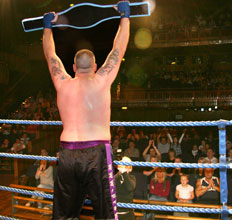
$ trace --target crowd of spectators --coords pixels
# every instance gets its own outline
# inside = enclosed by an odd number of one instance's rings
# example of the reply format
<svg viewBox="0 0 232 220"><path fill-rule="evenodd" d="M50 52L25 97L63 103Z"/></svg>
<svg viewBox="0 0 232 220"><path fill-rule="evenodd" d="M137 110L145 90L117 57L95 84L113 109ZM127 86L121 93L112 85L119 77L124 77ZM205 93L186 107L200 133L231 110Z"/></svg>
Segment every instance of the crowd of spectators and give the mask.
<svg viewBox="0 0 232 220"><path fill-rule="evenodd" d="M218 140L217 129L211 128L193 128L189 129L177 128L143 128L138 131L134 128L120 127L111 127L113 159L120 160L124 155L135 161L160 162L179 163L183 162L194 163L218 163L219 154L218 149ZM140 167L139 169L133 168L132 175L135 175L136 181L136 190L145 185L146 192L143 197L136 198L160 201L173 201L185 203L197 202L203 204L220 204L220 183L218 170L209 168L204 169L202 168L197 169L177 168ZM35 180L42 168L41 162L37 161L30 168L27 173L30 178ZM228 139L226 143L227 153L227 161L232 162L232 144ZM41 155L45 156L49 154L45 149L41 149ZM55 164L47 164L46 168L55 169ZM142 185L139 179L142 175L146 183ZM173 215L182 216L187 214L177 212ZM146 213L147 217L152 217L152 213ZM232 202L229 190L229 204ZM117 167L115 164L115 175L117 172ZM54 155L56 152L50 152L50 155ZM138 196L135 191L134 197ZM231 176L228 172L230 180L231 182ZM33 205L28 203L27 206Z"/></svg>
<svg viewBox="0 0 232 220"><path fill-rule="evenodd" d="M178 163L182 162L203 163L218 163L219 154L218 137L216 128L193 128L189 129L175 128L162 128L158 127L152 128L144 128L139 130L121 127L111 127L112 147L114 160L120 160L122 156L126 156L133 160L139 161L156 162L165 162ZM153 167L151 168L144 168L138 172L146 178L146 198L151 199L165 201L190 202L194 201L202 203L208 203L219 204L219 189L220 183L218 170L211 169L161 168ZM25 100L17 111L11 114L11 119L48 120L59 120L59 116L55 101L54 96L51 92L45 97L40 91L35 98L31 97ZM36 137L36 132L40 127L36 125L13 125L5 124L1 126L0 135L0 152L27 153L28 146L32 140ZM232 145L228 137L226 142L227 154L227 161L232 162ZM231 191L229 184L229 204L232 204ZM37 163L36 170L32 176L33 179L39 167ZM232 174L228 171L228 178L232 179ZM140 188L139 183L136 188ZM176 216L181 213L175 213Z"/></svg>
<svg viewBox="0 0 232 220"><path fill-rule="evenodd" d="M40 90L35 97L32 96L25 99L19 106L16 111L14 111L8 114L8 119L23 120L60 120L55 98L55 96L50 89L49 92L43 94ZM31 145L31 141L36 138L37 133L40 129L40 125L23 125L15 124L17 125L6 124L2 124L0 128L0 152L26 153L28 153L28 145Z"/></svg>
<svg viewBox="0 0 232 220"><path fill-rule="evenodd" d="M225 8L220 10L214 9L212 13L209 8L208 12L204 10L204 11L199 8L197 12L193 8L189 12L187 8L183 11L172 9L174 8L169 8L166 3L165 7L157 7L155 15L154 13L154 18L151 23L152 23L152 29L156 31L165 31L173 33L181 31L188 32L195 32L201 29L211 29L220 27L226 28L231 27L232 23L231 21L232 15L232 8Z"/></svg>
<svg viewBox="0 0 232 220"><path fill-rule="evenodd" d="M24 100L16 111L11 113L9 116L11 119L26 120L59 120L59 116L58 109L57 109L55 96L51 89L49 91L43 94L40 90L35 97L32 96L27 98Z"/></svg>
<svg viewBox="0 0 232 220"><path fill-rule="evenodd" d="M0 152L4 152L21 153L27 153L28 151L28 146L32 145L31 144L31 139L34 137L28 133L27 133L24 126L14 125L14 126L7 124L3 124L0 131Z"/></svg>
<svg viewBox="0 0 232 220"><path fill-rule="evenodd" d="M231 72L207 72L200 70L193 69L188 72L176 71L172 72L164 71L155 71L149 79L148 77L148 87L149 89L170 88L194 88L211 89L215 89L222 88L220 89L228 88L232 86L232 76Z"/></svg>
<svg viewBox="0 0 232 220"><path fill-rule="evenodd" d="M120 157L126 156L135 161L181 163L181 162L194 163L219 163L218 140L218 136L213 128L206 129L196 128L189 129L168 128L157 128L152 131L148 129L141 130L137 132L136 129L129 130L123 127L112 127L112 144L114 160L120 160ZM220 187L219 172L217 169L205 168L194 169L182 168L161 168L155 167L134 169L133 174L138 177L137 182L141 185L141 175L138 175L138 172L144 176L143 180L147 182L146 193L143 195L135 193L135 197L159 201L174 201L188 203L195 202L207 204L220 204ZM232 144L228 139L226 143L227 153L227 160L229 164L232 160ZM230 186L229 188L229 204L232 204ZM228 181L231 181L231 173L228 171ZM182 213L174 213L174 215L185 215ZM137 185L138 189L142 186ZM149 213L147 217L151 217Z"/></svg>

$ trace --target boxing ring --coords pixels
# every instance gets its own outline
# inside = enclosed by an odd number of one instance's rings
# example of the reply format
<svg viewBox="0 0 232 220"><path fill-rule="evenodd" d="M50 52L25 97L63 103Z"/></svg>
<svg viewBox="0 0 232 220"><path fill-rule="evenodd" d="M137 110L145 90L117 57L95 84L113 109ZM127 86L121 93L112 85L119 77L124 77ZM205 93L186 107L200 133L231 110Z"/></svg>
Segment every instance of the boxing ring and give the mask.
<svg viewBox="0 0 232 220"><path fill-rule="evenodd" d="M180 163L142 162L124 162L114 161L114 164L119 165L126 165L148 167L183 168L219 168L220 172L220 182L224 184L220 184L220 195L221 209L217 208L202 208L171 206L155 205L143 204L121 203L117 203L117 207L125 208L162 211L177 212L200 213L210 213L221 214L221 219L228 220L228 215L232 213L232 209L228 209L227 202L228 195L227 178L227 169L232 169L232 164L227 164L226 159L226 126L232 126L232 121L222 120L217 121L212 121L190 122L111 122L110 126L132 126L155 127L183 127L206 126L217 126L219 135L219 155L220 153L219 163L215 164L208 164L186 163ZM62 121L41 121L19 120L8 120L0 119L0 124L11 124L52 125L62 125ZM27 155L7 153L0 153L0 157L4 157L26 159L55 161L58 159L55 157L47 157L32 155ZM39 196L50 199L54 199L52 194L46 194L32 191L13 188L12 187L0 186L0 190L2 190L29 195ZM9 220L16 220L18 219L5 216L1 216L0 212L0 219ZM88 204L91 201L87 201Z"/></svg>

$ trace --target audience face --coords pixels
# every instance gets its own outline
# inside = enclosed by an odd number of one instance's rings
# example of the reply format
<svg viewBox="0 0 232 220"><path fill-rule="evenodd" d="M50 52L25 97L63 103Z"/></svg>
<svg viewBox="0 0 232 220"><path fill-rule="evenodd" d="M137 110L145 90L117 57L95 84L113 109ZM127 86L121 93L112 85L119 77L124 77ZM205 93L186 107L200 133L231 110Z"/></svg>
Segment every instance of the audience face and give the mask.
<svg viewBox="0 0 232 220"><path fill-rule="evenodd" d="M48 154L49 153L45 150L47 149L41 149L41 156L47 156Z"/></svg>
<svg viewBox="0 0 232 220"><path fill-rule="evenodd" d="M136 129L132 129L132 134L135 135L136 133Z"/></svg>
<svg viewBox="0 0 232 220"><path fill-rule="evenodd" d="M155 150L152 148L151 147L149 151L150 155L151 156L155 156L156 154Z"/></svg>
<svg viewBox="0 0 232 220"><path fill-rule="evenodd" d="M210 144L206 143L205 147L207 151L208 148L210 148Z"/></svg>
<svg viewBox="0 0 232 220"><path fill-rule="evenodd" d="M119 144L119 141L116 139L115 139L112 144L113 149L114 148L118 148Z"/></svg>
<svg viewBox="0 0 232 220"><path fill-rule="evenodd" d="M158 134L154 133L150 136L153 136L150 138L156 139L157 135Z"/></svg>
<svg viewBox="0 0 232 220"><path fill-rule="evenodd" d="M162 179L164 176L165 171L162 169L157 169L156 174L158 179Z"/></svg>
<svg viewBox="0 0 232 220"><path fill-rule="evenodd" d="M206 147L202 145L201 150L201 152L205 153L206 151Z"/></svg>
<svg viewBox="0 0 232 220"><path fill-rule="evenodd" d="M135 143L131 141L129 143L129 147L130 149L134 149L135 145Z"/></svg>
<svg viewBox="0 0 232 220"><path fill-rule="evenodd" d="M232 158L232 149L230 149L229 152L229 157Z"/></svg>
<svg viewBox="0 0 232 220"><path fill-rule="evenodd" d="M184 175L180 177L180 181L182 186L186 186L187 185L189 181L187 176Z"/></svg>
<svg viewBox="0 0 232 220"><path fill-rule="evenodd" d="M226 143L226 148L227 150L231 149L231 143L229 142Z"/></svg>
<svg viewBox="0 0 232 220"><path fill-rule="evenodd" d="M183 161L181 159L177 157L176 159L175 157L175 163L181 163ZM180 171L181 169L182 168L177 168L175 169Z"/></svg>
<svg viewBox="0 0 232 220"><path fill-rule="evenodd" d="M211 179L214 173L214 169L212 168L205 168L204 172L205 174L206 179Z"/></svg>
<svg viewBox="0 0 232 220"><path fill-rule="evenodd" d="M126 169L127 174L128 173L132 171L132 166L120 165L117 166L117 167L119 171L122 169ZM124 162L131 162L131 159L128 157L124 156L121 161Z"/></svg>
<svg viewBox="0 0 232 220"><path fill-rule="evenodd" d="M174 137L173 140L174 143L178 143L178 138L176 137Z"/></svg>
<svg viewBox="0 0 232 220"><path fill-rule="evenodd" d="M4 139L3 143L4 145L8 145L9 144L9 140L8 139Z"/></svg>
<svg viewBox="0 0 232 220"><path fill-rule="evenodd" d="M41 162L40 160L40 167L42 171L46 170L47 162L46 160L42 160Z"/></svg>
<svg viewBox="0 0 232 220"><path fill-rule="evenodd" d="M119 133L118 133L120 138L124 137L125 136L123 131L119 131Z"/></svg>
<svg viewBox="0 0 232 220"><path fill-rule="evenodd" d="M199 158L198 161L198 163L201 163L199 164L204 163L204 159L203 158Z"/></svg>
<svg viewBox="0 0 232 220"><path fill-rule="evenodd" d="M181 163L182 162L180 158L175 158L175 163Z"/></svg>
<svg viewBox="0 0 232 220"><path fill-rule="evenodd" d="M198 146L195 144L194 146L193 144L193 149L194 151L198 150Z"/></svg>
<svg viewBox="0 0 232 220"><path fill-rule="evenodd" d="M152 156L150 159L150 162L158 162L158 161L157 157Z"/></svg>
<svg viewBox="0 0 232 220"><path fill-rule="evenodd" d="M207 157L210 159L212 159L214 155L214 153L212 149L208 149L207 152Z"/></svg>
<svg viewBox="0 0 232 220"><path fill-rule="evenodd" d="M168 151L170 152L168 153L170 158L176 157L175 156L175 152L171 150L172 151Z"/></svg>
<svg viewBox="0 0 232 220"><path fill-rule="evenodd" d="M166 138L161 138L161 144L166 144L167 143Z"/></svg>
<svg viewBox="0 0 232 220"><path fill-rule="evenodd" d="M186 140L191 140L191 138L189 134L186 134L185 137Z"/></svg>

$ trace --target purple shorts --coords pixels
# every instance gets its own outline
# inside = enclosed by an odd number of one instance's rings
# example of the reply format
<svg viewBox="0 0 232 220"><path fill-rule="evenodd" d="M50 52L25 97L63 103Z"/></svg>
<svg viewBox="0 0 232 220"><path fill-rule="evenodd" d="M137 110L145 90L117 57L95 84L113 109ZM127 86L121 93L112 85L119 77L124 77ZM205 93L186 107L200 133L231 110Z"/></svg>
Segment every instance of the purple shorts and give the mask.
<svg viewBox="0 0 232 220"><path fill-rule="evenodd" d="M61 141L61 145L59 153L59 158L56 179L55 178L54 195L53 219L59 220L60 219L77 219L81 212L82 208L87 194L90 199L94 210L95 219L107 219L118 220L117 211L117 205L114 179L111 152L111 147L109 141L104 141L100 140L98 141L70 142Z"/></svg>

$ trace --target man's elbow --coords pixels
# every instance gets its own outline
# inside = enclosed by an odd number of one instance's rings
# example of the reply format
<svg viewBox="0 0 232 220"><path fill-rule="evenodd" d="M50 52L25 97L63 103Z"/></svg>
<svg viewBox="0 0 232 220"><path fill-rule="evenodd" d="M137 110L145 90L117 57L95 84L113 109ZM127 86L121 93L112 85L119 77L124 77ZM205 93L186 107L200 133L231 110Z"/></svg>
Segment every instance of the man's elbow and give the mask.
<svg viewBox="0 0 232 220"><path fill-rule="evenodd" d="M44 54L45 58L47 61L48 63L50 61L52 57L55 57L55 54L51 52L47 51L44 51Z"/></svg>

